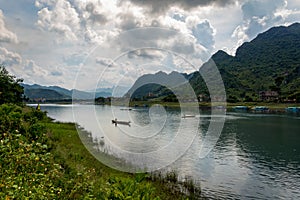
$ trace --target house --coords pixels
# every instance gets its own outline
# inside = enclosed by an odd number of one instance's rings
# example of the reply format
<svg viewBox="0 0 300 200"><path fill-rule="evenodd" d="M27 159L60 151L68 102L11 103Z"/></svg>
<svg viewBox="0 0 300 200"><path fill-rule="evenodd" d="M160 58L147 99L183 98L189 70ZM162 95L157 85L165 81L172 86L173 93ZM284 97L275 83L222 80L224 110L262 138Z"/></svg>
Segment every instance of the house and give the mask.
<svg viewBox="0 0 300 200"><path fill-rule="evenodd" d="M260 100L265 101L273 101L278 100L279 97L279 93L276 91L261 91L260 90L259 95Z"/></svg>

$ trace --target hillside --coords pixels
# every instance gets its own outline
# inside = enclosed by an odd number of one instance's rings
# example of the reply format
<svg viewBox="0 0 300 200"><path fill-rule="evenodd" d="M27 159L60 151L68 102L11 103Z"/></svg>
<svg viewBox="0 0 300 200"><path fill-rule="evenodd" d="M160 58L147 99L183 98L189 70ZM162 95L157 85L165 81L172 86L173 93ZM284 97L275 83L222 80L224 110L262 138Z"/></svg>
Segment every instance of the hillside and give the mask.
<svg viewBox="0 0 300 200"><path fill-rule="evenodd" d="M274 27L265 32L260 34L253 40L245 43L238 48L235 56L231 56L223 51L219 51L214 54L209 62L200 67L200 71L208 69L209 63L212 59L218 68L223 79L227 95L228 102L245 101L260 101L259 91L275 91L278 95L275 101L284 101L288 99L300 101L300 24L296 23L286 27L282 26L278 27ZM149 87L141 87L137 92L133 92L145 79L149 75L144 75L138 79L131 89L132 98L139 98L141 94L147 94L151 93L156 94L161 97L170 95L164 91L165 87L161 86ZM197 95L209 95L205 84L199 72L195 72L189 75L185 75ZM158 78L157 74L151 76L154 80Z"/></svg>
<svg viewBox="0 0 300 200"><path fill-rule="evenodd" d="M160 71L155 74L147 74L140 77L135 83L131 89L127 92L126 96L131 96L137 99L145 98L145 97L149 98L153 98L161 96L170 95L175 95L170 91L176 91L188 82L187 80L191 77L190 76L186 74L182 74L177 72L172 72L168 74L164 72ZM165 87L160 87L163 85Z"/></svg>
<svg viewBox="0 0 300 200"><path fill-rule="evenodd" d="M56 100L71 99L70 96L65 95L56 91L49 89L25 89L25 93L26 97L27 97L31 99L37 99Z"/></svg>
<svg viewBox="0 0 300 200"><path fill-rule="evenodd" d="M24 93L27 98L31 100L43 100L41 99L48 100L63 100L72 99L72 96L74 99L85 100L90 100L94 99L94 94L93 92L89 92L77 90L73 89L74 90L70 90L56 86L43 86L36 84L31 85L25 84L21 84L24 88ZM96 92L95 94L96 98L99 97L107 97L111 96L111 91L110 93L106 87L103 92L100 87Z"/></svg>

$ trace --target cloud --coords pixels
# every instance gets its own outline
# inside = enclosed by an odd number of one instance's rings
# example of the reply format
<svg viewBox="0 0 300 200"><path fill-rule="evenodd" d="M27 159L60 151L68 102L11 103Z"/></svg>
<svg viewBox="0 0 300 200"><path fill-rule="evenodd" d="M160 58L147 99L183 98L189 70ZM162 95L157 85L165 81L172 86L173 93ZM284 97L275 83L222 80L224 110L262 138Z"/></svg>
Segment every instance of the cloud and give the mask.
<svg viewBox="0 0 300 200"><path fill-rule="evenodd" d="M45 7L38 11L38 17L37 26L43 29L57 33L58 35L62 35L66 40L73 41L78 39L76 35L76 34L80 29L80 20L77 12L70 2L65 0L57 0L57 1L54 5L53 1L44 1L42 2L36 1L36 5L41 6L41 3L43 6L46 2L48 6L49 7Z"/></svg>
<svg viewBox="0 0 300 200"><path fill-rule="evenodd" d="M18 43L18 40L16 34L10 31L6 28L4 20L4 16L2 11L0 8L0 42L13 43Z"/></svg>
<svg viewBox="0 0 300 200"><path fill-rule="evenodd" d="M192 34L194 35L197 40L197 43L202 45L211 51L214 47L215 40L214 42L215 29L213 28L208 20L203 20L199 19L199 17L192 16L188 16L186 19L187 26L192 30Z"/></svg>
<svg viewBox="0 0 300 200"><path fill-rule="evenodd" d="M51 0L36 0L35 6L40 9L38 12L38 19L36 25L43 30L56 33L58 37L55 39L59 42L63 41L67 41L73 44L77 42L84 46L84 43L91 44L95 43L99 44L106 40L109 35L114 35L114 21L118 18L117 16L120 11L112 2L105 2L105 4L101 3L101 1L88 0L84 1L80 0L59 0L55 1Z"/></svg>
<svg viewBox="0 0 300 200"><path fill-rule="evenodd" d="M62 76L64 74L60 71L52 71L50 74L53 76Z"/></svg>
<svg viewBox="0 0 300 200"><path fill-rule="evenodd" d="M295 21L295 18L299 19L300 14L298 9L291 10L287 8L289 2L285 0L266 0L262 1L256 0L251 1L249 0L242 4L241 8L243 15L243 20L242 24L238 25L233 32L232 37L238 40L237 46L241 45L244 42L252 39L257 36L257 34L267 30L268 28L279 25L284 24L289 24L289 21ZM297 17L294 16L297 15Z"/></svg>
<svg viewBox="0 0 300 200"><path fill-rule="evenodd" d="M47 74L47 72L43 69L36 65L36 63L32 60L25 60L24 65L24 70L26 70L27 74L29 73L33 73L31 74L35 76L39 75L43 75L42 76Z"/></svg>
<svg viewBox="0 0 300 200"><path fill-rule="evenodd" d="M11 73L18 77L22 78L28 82L33 83L39 82L40 83L44 83L54 81L50 79L49 79L47 70L37 65L33 60L23 59L18 53L10 51L2 47L0 47L0 63L4 65L7 69Z"/></svg>
<svg viewBox="0 0 300 200"><path fill-rule="evenodd" d="M168 10L170 8L174 6L177 6L182 8L186 10L190 10L197 9L197 7L202 6L210 6L208 5L217 6L225 6L229 4L232 4L236 2L236 0L186 0L153 0L149 1L133 0L127 0L137 5L144 7L148 9L150 13L155 14L161 14Z"/></svg>
<svg viewBox="0 0 300 200"><path fill-rule="evenodd" d="M87 53L81 52L77 52L75 53L71 53L67 55L65 54L63 57L63 62L67 64L69 66L78 66L82 63L83 63L86 58L88 55Z"/></svg>
<svg viewBox="0 0 300 200"><path fill-rule="evenodd" d="M141 18L139 18L136 16L135 16L133 12L128 12L126 13L120 13L118 16L120 20L119 27L123 30L129 30L134 28L141 27L142 25Z"/></svg>
<svg viewBox="0 0 300 200"><path fill-rule="evenodd" d="M0 20L0 43L4 45L0 50L0 61L13 66L20 76L37 83L50 83L54 84L64 82L65 86L72 86L74 78L81 67L86 69L83 85L88 86L97 73L101 73L106 68L112 75L105 77L113 81L119 76L129 70L131 74L124 78L133 79L137 76L160 68L166 58L166 52L170 51L177 70L183 72L190 66L181 59L182 58L195 65L196 69L205 61L218 49L225 48L235 51L234 47L254 38L259 33L275 25L287 25L300 19L299 0L184 0L155 0L151 1L131 0L118 1L94 0L35 0L35 5L26 4L26 9L21 9L24 5L13 6L9 3L0 3L5 11L5 19L1 11ZM113 61L116 67L104 68ZM133 77L132 76L139 66L141 71ZM157 51L146 49L157 48ZM98 46L97 52L92 51ZM170 60L167 65L173 65ZM51 66L60 66L55 69ZM22 19L17 21L14 17ZM125 55L119 60L120 55ZM86 58L91 62L86 62Z"/></svg>
<svg viewBox="0 0 300 200"><path fill-rule="evenodd" d="M21 64L22 60L22 59L20 55L14 52L8 51L6 48L0 47L0 63L6 66L10 66L14 65Z"/></svg>
<svg viewBox="0 0 300 200"><path fill-rule="evenodd" d="M87 4L85 8L88 13L89 13L88 19L93 23L106 24L104 23L108 22L108 20L106 16L104 15L106 14L101 13L101 9L97 9L100 7L102 7L102 3L100 2L99 1L97 5L91 2L90 2L88 3Z"/></svg>
<svg viewBox="0 0 300 200"><path fill-rule="evenodd" d="M115 65L114 61L113 60L109 58L97 57L96 59L96 63L106 67L114 67Z"/></svg>
<svg viewBox="0 0 300 200"><path fill-rule="evenodd" d="M135 58L146 59L155 60L153 59L158 60L163 58L163 54L161 50L157 49L153 49L149 48L151 49L140 49L132 51L131 50L128 54L128 58L132 59Z"/></svg>

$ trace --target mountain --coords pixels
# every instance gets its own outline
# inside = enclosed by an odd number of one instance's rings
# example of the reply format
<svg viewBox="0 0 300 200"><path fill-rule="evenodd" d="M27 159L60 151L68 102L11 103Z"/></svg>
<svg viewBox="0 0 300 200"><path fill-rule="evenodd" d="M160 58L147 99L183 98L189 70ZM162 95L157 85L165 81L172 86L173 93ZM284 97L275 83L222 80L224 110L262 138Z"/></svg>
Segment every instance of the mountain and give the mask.
<svg viewBox="0 0 300 200"><path fill-rule="evenodd" d="M54 90L48 89L28 89L30 90L25 90L25 96L29 98L30 99L40 99L55 100L59 100L70 99L70 96L67 96L58 92Z"/></svg>
<svg viewBox="0 0 300 200"><path fill-rule="evenodd" d="M116 97L120 97L124 96L126 92L131 88L129 87L123 86L117 85L119 86L114 86L110 88L97 88L96 90L96 94L97 92L98 96L107 97L112 96ZM89 91L92 92L94 91Z"/></svg>
<svg viewBox="0 0 300 200"><path fill-rule="evenodd" d="M278 27L274 27L265 32L260 34L254 39L241 45L237 50L235 56L231 56L223 51L219 51L214 54L209 61L201 66L199 70L209 70L211 62L214 61L222 77L225 87L228 101L232 102L237 101L260 101L259 91L276 91L279 95L279 99L296 99L300 102L300 24L296 23L287 27L283 26ZM162 76L162 72L158 74L148 75L144 75L138 79L130 90L132 98L138 98L142 95L151 93L156 94L160 97L170 95L165 91L166 87L157 85L153 86L141 86L141 83L147 82L150 77L154 80L166 79L172 86L172 80L166 75ZM197 95L203 94L209 96L209 94L205 83L199 72L195 72L185 76L194 90Z"/></svg>
<svg viewBox="0 0 300 200"><path fill-rule="evenodd" d="M72 97L75 99L85 100L89 100L100 97L107 97L111 96L111 92L101 91L100 87L97 91L96 90L95 97L93 92L87 92L74 89L70 90L61 87L55 86L43 86L36 84L30 85L22 83L21 85L24 87L24 93L26 97L32 100L32 99L36 99L57 100L63 100L72 99Z"/></svg>
<svg viewBox="0 0 300 200"><path fill-rule="evenodd" d="M164 72L160 71L155 74L148 74L141 76L129 90L126 94L125 96L130 96L137 99L140 99L145 97L149 98L154 98L160 96L174 95L174 92L182 94L185 91L180 91L180 89L186 87L184 86L188 83L188 79L193 75L183 74L174 71L169 74L168 74Z"/></svg>

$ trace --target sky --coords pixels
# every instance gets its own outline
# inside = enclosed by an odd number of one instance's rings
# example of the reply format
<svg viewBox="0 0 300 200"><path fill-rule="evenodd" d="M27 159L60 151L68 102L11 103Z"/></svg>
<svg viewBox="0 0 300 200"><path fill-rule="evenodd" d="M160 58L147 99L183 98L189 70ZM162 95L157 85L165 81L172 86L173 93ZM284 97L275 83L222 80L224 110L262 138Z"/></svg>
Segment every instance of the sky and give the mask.
<svg viewBox="0 0 300 200"><path fill-rule="evenodd" d="M161 71L170 72L175 70L181 72L187 73L198 70L201 65L209 59L211 55L219 50L224 50L229 54L234 55L237 48L244 42L250 41L260 33L265 31L274 26L287 26L295 22L300 22L300 5L299 0L160 0L28 0L0 0L0 63L4 65L8 71L28 84L55 85L71 89L91 90L98 87L131 86L137 78L144 74Z"/></svg>

